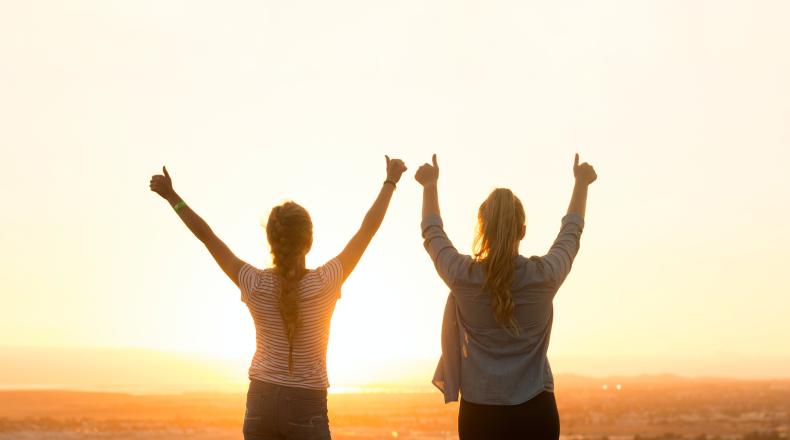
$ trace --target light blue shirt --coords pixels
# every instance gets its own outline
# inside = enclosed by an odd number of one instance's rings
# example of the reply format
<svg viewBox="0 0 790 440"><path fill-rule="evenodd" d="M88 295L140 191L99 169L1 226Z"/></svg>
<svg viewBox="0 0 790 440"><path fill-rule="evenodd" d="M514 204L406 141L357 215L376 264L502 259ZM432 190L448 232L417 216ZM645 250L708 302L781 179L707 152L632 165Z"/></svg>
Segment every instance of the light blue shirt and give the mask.
<svg viewBox="0 0 790 440"><path fill-rule="evenodd" d="M541 257L514 256L515 274L511 291L515 305L514 317L519 327L519 335L514 335L497 322L491 308L489 294L483 290L485 275L482 264L456 250L444 231L441 218L437 216L428 217L421 223L424 245L435 265L437 272L451 290L446 305L442 327L442 354L432 382L444 393L445 402L457 401L460 392L465 400L473 403L493 405L515 405L525 402L543 391L553 392L554 386L552 373L546 354L548 349L553 317L552 299L570 271L574 259L578 251L584 223L583 217L577 214L569 214L563 218L560 232L547 254Z"/></svg>

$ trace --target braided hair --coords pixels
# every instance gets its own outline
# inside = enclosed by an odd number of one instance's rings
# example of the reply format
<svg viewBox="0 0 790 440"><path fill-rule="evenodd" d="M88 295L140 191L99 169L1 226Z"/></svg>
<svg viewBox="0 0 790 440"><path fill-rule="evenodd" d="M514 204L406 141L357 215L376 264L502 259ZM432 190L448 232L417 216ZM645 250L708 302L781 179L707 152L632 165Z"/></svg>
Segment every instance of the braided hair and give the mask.
<svg viewBox="0 0 790 440"><path fill-rule="evenodd" d="M293 346L299 322L298 285L305 273L303 256L309 251L312 244L312 221L307 211L301 206L290 200L272 209L266 225L267 238L270 245L273 262L280 282L279 287L278 307L282 318L289 347L288 367L290 374L293 370Z"/></svg>

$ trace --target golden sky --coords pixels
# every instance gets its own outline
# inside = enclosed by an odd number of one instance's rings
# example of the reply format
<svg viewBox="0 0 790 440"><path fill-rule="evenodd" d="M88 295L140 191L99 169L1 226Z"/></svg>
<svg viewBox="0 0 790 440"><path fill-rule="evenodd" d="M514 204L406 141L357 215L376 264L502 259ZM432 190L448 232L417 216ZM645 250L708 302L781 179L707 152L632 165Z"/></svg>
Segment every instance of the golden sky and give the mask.
<svg viewBox="0 0 790 440"><path fill-rule="evenodd" d="M419 233L420 189L410 176L435 151L442 167L440 194L446 229L460 250L469 251L477 206L494 186L510 186L526 205L529 229L521 253L543 254L552 241L571 194L573 152L595 165L600 177L591 189L586 229L575 268L557 297L550 355L556 371L598 375L667 372L692 375L785 376L790 369L790 283L787 278L790 135L790 4L782 1L424 2L337 1L237 2L153 1L117 2L97 1L0 3L0 184L3 202L0 223L0 347L132 347L234 360L242 379L254 347L253 325L236 289L163 201L148 191L148 178L166 163L179 193L243 259L262 268L270 262L261 223L273 205L290 198L309 208L315 224L315 244L307 262L314 267L337 254L356 229L384 178L384 154L403 158L411 168L399 186L383 226L344 289L333 322L329 356L330 378L335 385L376 382L428 383L439 351L440 319L447 291L423 251Z"/></svg>

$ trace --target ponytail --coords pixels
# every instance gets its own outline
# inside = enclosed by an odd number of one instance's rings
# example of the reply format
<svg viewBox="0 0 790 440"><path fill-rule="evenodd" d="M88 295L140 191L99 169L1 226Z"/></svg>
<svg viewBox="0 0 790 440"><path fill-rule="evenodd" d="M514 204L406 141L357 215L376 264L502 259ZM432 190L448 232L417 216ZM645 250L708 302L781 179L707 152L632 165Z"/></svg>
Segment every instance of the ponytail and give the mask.
<svg viewBox="0 0 790 440"><path fill-rule="evenodd" d="M498 322L514 334L519 334L518 322L513 317L515 306L512 295L511 288L515 273L514 258L518 253L518 246L521 239L521 229L526 219L523 206L518 198L508 189L499 188L494 190L481 205L478 212L478 227L474 242L474 258L483 264L485 276L484 290L489 292L492 310Z"/></svg>

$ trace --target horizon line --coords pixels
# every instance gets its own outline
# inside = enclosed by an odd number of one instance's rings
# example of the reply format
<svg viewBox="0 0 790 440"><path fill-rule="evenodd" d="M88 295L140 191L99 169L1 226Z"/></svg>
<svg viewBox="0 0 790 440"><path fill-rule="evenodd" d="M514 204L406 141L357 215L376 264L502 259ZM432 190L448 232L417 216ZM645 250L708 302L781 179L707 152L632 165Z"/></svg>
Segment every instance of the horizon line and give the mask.
<svg viewBox="0 0 790 440"><path fill-rule="evenodd" d="M239 394L227 388L235 388L244 389L247 382L236 384L220 384L216 387L207 387L200 389L166 389L162 387L152 387L148 389L140 386L106 385L84 386L57 384L0 384L0 394L48 392L103 394L119 394L135 396L215 394L232 395ZM648 381L652 379L664 379L670 382L688 381L693 382L705 382L712 381L738 383L751 383L790 382L790 376L769 378L744 378L720 376L689 376L670 373L654 374L591 376L572 373L555 374L555 378L575 378L590 382L601 381L595 386L604 385L615 385L618 380L639 380ZM348 395L396 394L442 394L432 384L422 385L407 384L403 385L380 383L373 383L368 385L346 385L330 386L328 390L329 394Z"/></svg>

